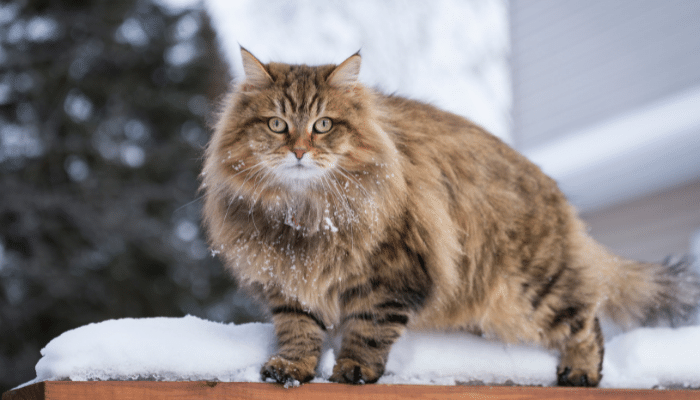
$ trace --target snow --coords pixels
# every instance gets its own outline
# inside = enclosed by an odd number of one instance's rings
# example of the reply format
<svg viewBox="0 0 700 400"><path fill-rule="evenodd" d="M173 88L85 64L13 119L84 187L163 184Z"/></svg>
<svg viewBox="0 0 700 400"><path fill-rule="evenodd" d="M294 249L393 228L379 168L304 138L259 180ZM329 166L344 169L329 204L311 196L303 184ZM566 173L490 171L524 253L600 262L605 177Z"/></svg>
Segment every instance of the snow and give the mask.
<svg viewBox="0 0 700 400"><path fill-rule="evenodd" d="M181 318L157 318L112 320L91 324L66 332L54 339L41 351L42 357L36 366L37 378L27 384L49 380L159 380L166 381L189 380L260 382L259 369L275 350L274 329L268 323L226 324L204 320L191 316ZM461 383L480 382L489 384L554 385L557 359L556 352L526 345L509 345L464 333L426 332L408 332L392 347L385 374L378 383L452 385ZM603 368L602 387L646 388L676 386L700 387L700 325L675 329L663 328L638 329L615 337L607 343ZM326 382L332 371L338 341L330 338L322 355L314 382Z"/></svg>
<svg viewBox="0 0 700 400"><path fill-rule="evenodd" d="M477 1L445 0L419 2L359 0L350 2L338 1L313 1L297 2L286 0L257 1L253 0L206 0L204 4L210 15L224 54L232 67L235 78L243 76L239 47L243 46L264 62L272 61L309 64L339 63L359 50L363 58L360 79L365 85L378 87L387 93L396 93L432 103L440 107L472 119L505 140L510 141L510 110L512 97L508 59L509 46L508 3L504 0L481 0ZM163 4L180 3L184 0L162 0Z"/></svg>
<svg viewBox="0 0 700 400"><path fill-rule="evenodd" d="M325 217L324 220L324 221L326 224L326 229L330 229L332 233L338 232L338 228L334 225L332 221L329 217Z"/></svg>
<svg viewBox="0 0 700 400"><path fill-rule="evenodd" d="M636 330L612 339L606 349L607 353L604 360L603 369L607 382L614 382L613 387L651 387L659 385L665 386L674 385L697 387L700 380L700 326L676 329L666 328L646 328Z"/></svg>
<svg viewBox="0 0 700 400"><path fill-rule="evenodd" d="M266 360L272 350L272 327L268 324L253 323L244 325L220 324L188 316L180 318L120 319L91 324L64 333L53 340L42 351L42 357L36 365L37 379L41 381L46 380L70 379L76 381L117 379L121 380L150 379L171 381L182 380L258 381L260 365Z"/></svg>

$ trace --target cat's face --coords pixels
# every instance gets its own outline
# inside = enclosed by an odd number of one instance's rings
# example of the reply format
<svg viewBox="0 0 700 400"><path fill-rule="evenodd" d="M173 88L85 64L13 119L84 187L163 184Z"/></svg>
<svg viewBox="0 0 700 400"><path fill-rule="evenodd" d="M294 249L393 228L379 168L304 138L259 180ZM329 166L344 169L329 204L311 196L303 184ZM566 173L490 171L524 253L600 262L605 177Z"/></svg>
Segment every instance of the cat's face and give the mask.
<svg viewBox="0 0 700 400"><path fill-rule="evenodd" d="M246 130L248 145L251 150L248 158L252 160L266 171L269 179L291 188L304 188L328 178L338 170L343 158L348 157L352 149L352 132L341 114L333 111L327 88L320 88L313 84L305 85L294 84L285 88L273 87L261 93L265 101L260 104L253 110L260 118Z"/></svg>
<svg viewBox="0 0 700 400"><path fill-rule="evenodd" d="M225 128L219 130L222 135L218 143L224 156L222 162L231 166L230 177L241 185L257 184L261 187L282 187L288 190L305 190L311 187L331 188L361 169L367 170L367 163L378 163L384 140L378 140L369 120L369 112L362 88L356 84L360 63L360 55L354 55L337 67L330 65L315 67L271 63L265 67L248 52L242 50L246 79L238 88L232 107L224 117Z"/></svg>

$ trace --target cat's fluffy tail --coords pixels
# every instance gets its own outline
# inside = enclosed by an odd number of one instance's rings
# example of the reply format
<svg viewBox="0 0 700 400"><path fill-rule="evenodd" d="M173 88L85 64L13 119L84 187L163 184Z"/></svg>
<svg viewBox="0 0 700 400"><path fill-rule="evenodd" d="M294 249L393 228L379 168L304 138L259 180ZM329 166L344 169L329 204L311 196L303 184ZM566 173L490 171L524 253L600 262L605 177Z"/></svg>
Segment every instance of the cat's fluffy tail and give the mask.
<svg viewBox="0 0 700 400"><path fill-rule="evenodd" d="M604 284L607 288L607 301L601 305L604 312L615 322L625 327L640 326L677 326L692 323L696 320L700 301L700 277L694 267L692 258L686 257L674 260L669 258L663 263L644 263L616 258L617 262Z"/></svg>

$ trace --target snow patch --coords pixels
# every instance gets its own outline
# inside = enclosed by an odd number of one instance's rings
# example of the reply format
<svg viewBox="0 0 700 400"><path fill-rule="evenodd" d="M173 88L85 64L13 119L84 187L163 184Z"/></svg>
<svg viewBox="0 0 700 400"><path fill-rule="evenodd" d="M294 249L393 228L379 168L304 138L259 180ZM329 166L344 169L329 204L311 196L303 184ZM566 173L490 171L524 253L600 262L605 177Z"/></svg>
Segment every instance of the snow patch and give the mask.
<svg viewBox="0 0 700 400"><path fill-rule="evenodd" d="M268 324L251 323L243 325L223 324L204 320L191 316L181 318L162 318L110 320L85 326L66 332L54 339L41 351L42 357L36 365L37 379L41 381L69 379L75 381L100 380L127 380L150 379L166 381L186 380L241 381L260 381L259 368L272 352L274 342L272 326Z"/></svg>
<svg viewBox="0 0 700 400"><path fill-rule="evenodd" d="M260 382L260 368L276 348L273 325L257 323L239 325L218 323L188 316L183 318L159 318L111 320L88 325L66 332L54 339L41 351L42 357L36 366L37 378L30 383L48 380L158 380L162 381L193 380ZM408 332L392 347L384 375L378 382L388 384L430 384L451 385L460 383L479 382L490 384L551 385L555 383L557 354L542 348L522 345L509 345L464 333ZM643 388L678 386L700 387L700 326L676 329L664 328L640 329L615 337L607 344L601 386ZM327 382L335 363L335 351L332 345L327 345L320 359L318 376L313 382Z"/></svg>
<svg viewBox="0 0 700 400"><path fill-rule="evenodd" d="M338 230L338 229L333 223L329 217L325 217L324 220L324 221L326 224L326 229L330 229L330 231L334 233L339 231Z"/></svg>
<svg viewBox="0 0 700 400"><path fill-rule="evenodd" d="M624 387L639 388L679 386L689 386L696 387L700 386L700 326L677 328L641 328L613 338L606 347L606 355L603 365L603 379L602 384L608 387Z"/></svg>

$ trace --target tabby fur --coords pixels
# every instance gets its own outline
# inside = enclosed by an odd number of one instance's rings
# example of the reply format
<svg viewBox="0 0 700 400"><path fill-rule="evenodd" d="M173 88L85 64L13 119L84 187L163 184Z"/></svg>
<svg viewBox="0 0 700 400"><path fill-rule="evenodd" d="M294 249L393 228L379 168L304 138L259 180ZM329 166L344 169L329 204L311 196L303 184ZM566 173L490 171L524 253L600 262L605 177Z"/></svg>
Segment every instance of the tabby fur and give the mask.
<svg viewBox="0 0 700 400"><path fill-rule="evenodd" d="M206 151L202 180L205 201L203 214L210 241L238 282L265 303L273 320L278 341L278 352L261 368L262 377L283 383L313 379L327 332L339 332L342 340L331 381L368 384L381 378L392 345L406 329L465 330L508 342L538 343L561 352L556 381L561 385L594 386L600 381L604 347L598 317L605 314L624 324L683 321L693 315L700 296L700 281L686 260L671 264L638 263L615 256L588 236L584 225L553 181L517 152L472 122L424 103L378 92L357 82L361 58L357 53L340 64L316 66L263 63L241 48L246 78L237 84L225 103Z"/></svg>

